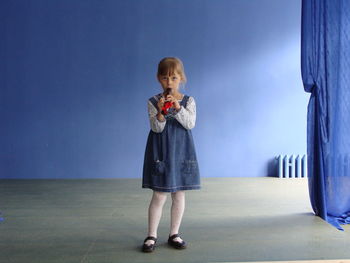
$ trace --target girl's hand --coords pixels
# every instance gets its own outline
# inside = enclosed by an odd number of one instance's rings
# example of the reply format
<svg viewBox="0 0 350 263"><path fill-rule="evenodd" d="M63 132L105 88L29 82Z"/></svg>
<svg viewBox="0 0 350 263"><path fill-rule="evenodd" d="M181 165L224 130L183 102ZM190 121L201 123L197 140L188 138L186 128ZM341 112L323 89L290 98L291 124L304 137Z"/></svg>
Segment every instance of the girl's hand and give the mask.
<svg viewBox="0 0 350 263"><path fill-rule="evenodd" d="M174 107L176 110L180 110L181 107L178 101L174 96L170 95L169 94L166 98L167 101L171 101L173 103Z"/></svg>
<svg viewBox="0 0 350 263"><path fill-rule="evenodd" d="M158 112L162 112L161 111L164 105L165 101L166 100L162 97L161 97L157 104L158 108Z"/></svg>

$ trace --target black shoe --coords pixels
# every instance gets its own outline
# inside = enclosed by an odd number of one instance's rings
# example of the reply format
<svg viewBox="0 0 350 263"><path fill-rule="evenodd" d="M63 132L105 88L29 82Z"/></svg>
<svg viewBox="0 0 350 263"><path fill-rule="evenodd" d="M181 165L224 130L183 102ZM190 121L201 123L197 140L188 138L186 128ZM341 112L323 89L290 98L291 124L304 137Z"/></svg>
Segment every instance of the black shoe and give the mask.
<svg viewBox="0 0 350 263"><path fill-rule="evenodd" d="M142 249L143 252L153 252L155 248L155 245L157 241L157 238L150 236L148 236L144 241L144 243ZM147 240L151 240L155 241L155 243L150 245L145 244L145 243Z"/></svg>
<svg viewBox="0 0 350 263"><path fill-rule="evenodd" d="M185 249L187 246L185 242L185 241L180 242L176 241L174 241L175 238L180 237L179 234L175 234L171 236L170 236L168 240L168 244L173 247L177 249Z"/></svg>

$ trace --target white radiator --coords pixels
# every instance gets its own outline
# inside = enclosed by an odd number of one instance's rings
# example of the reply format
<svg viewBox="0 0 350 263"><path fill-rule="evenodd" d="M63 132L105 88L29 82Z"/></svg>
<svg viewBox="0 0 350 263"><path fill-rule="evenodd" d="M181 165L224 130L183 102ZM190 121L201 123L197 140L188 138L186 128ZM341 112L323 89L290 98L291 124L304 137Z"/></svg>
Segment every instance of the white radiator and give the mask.
<svg viewBox="0 0 350 263"><path fill-rule="evenodd" d="M275 158L278 160L278 174L279 178L302 178L307 177L307 155L280 155Z"/></svg>

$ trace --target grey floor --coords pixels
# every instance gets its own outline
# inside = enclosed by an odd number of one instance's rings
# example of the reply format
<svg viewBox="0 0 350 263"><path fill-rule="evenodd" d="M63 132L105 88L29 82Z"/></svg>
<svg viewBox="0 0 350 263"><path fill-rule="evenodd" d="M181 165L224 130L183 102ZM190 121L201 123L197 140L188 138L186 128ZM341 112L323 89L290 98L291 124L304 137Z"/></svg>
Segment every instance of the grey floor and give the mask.
<svg viewBox="0 0 350 263"><path fill-rule="evenodd" d="M338 230L313 215L309 203L306 179L250 178L202 178L203 190L187 191L186 196L186 209L181 229L182 236L189 244L188 249L180 251L168 247L166 243L170 221L170 195L163 211L163 216L160 224L158 245L154 253L146 254L140 252L140 247L147 231L147 210L152 190L140 189L141 179L62 180L0 180L0 210L4 219L0 224L0 262L46 262L78 263L83 262L232 262L330 259L350 259L350 227L346 226L344 232Z"/></svg>

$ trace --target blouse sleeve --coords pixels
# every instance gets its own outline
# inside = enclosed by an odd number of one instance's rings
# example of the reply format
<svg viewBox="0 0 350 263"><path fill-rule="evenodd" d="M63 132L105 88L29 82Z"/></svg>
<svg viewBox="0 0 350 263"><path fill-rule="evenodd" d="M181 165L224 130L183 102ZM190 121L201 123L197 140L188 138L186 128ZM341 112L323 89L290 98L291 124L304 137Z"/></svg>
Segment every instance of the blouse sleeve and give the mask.
<svg viewBox="0 0 350 263"><path fill-rule="evenodd" d="M175 116L175 117L180 123L184 128L189 130L195 127L196 115L196 106L195 101L193 97L189 97L188 101L187 102L186 108L185 108L182 106Z"/></svg>
<svg viewBox="0 0 350 263"><path fill-rule="evenodd" d="M153 132L160 133L162 132L165 126L166 122L166 120L164 121L159 121L156 116L158 112L157 110L151 102L152 101L148 100L148 112L150 123L151 129Z"/></svg>

